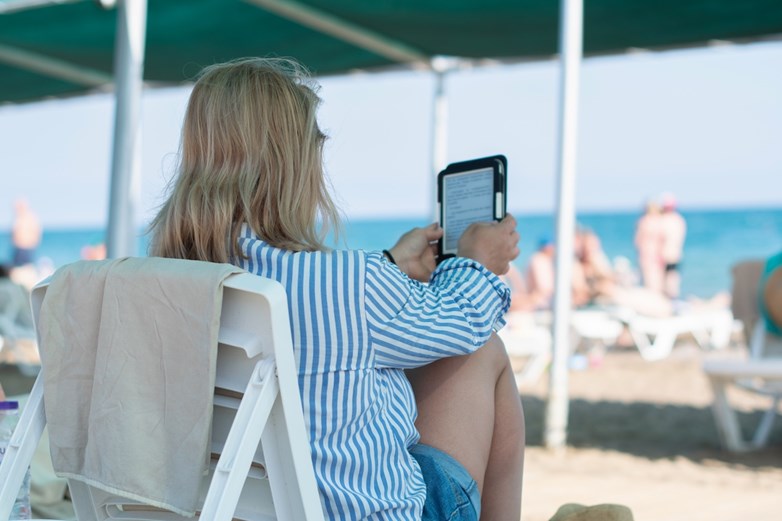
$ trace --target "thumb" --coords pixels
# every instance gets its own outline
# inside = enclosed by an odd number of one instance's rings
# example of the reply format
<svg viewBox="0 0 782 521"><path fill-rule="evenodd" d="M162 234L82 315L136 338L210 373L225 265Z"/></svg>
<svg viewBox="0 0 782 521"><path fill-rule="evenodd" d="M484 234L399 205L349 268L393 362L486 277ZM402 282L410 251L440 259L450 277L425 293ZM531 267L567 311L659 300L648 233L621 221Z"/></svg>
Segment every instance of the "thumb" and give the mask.
<svg viewBox="0 0 782 521"><path fill-rule="evenodd" d="M427 240L431 242L431 241L439 239L443 234L443 230L436 221L435 222L423 228Z"/></svg>

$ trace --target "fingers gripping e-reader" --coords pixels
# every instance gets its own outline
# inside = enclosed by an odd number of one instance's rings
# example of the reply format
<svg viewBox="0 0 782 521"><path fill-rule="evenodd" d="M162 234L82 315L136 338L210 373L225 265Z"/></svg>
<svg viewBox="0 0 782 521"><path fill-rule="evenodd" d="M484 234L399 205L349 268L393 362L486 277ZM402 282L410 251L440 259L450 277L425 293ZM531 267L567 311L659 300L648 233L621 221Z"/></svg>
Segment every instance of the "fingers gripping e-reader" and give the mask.
<svg viewBox="0 0 782 521"><path fill-rule="evenodd" d="M438 199L440 223L444 233L438 244L438 261L455 256L457 252L459 239L467 228L475 222L485 222L503 219L506 213L507 160L502 154L488 157L450 164L438 174Z"/></svg>

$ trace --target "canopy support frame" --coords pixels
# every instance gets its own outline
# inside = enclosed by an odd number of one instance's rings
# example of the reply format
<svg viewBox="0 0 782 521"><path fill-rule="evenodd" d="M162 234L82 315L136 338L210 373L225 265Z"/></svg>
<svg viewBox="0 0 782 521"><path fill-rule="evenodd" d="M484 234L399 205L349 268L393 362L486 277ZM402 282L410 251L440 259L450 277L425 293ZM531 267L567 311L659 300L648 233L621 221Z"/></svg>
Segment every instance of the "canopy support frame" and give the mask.
<svg viewBox="0 0 782 521"><path fill-rule="evenodd" d="M544 445L550 449L561 449L566 445L569 407L568 386L568 364L570 353L571 297L575 224L575 190L580 70L583 48L583 0L560 0L560 115L558 141L557 197L555 290L553 308L553 352L546 407L544 434Z"/></svg>
<svg viewBox="0 0 782 521"><path fill-rule="evenodd" d="M394 61L403 63L418 62L427 65L429 61L428 55L408 45L365 28L361 27L327 12L290 0L244 0L250 3L263 8L278 15L320 32L353 44L363 49L370 51Z"/></svg>
<svg viewBox="0 0 782 521"><path fill-rule="evenodd" d="M113 81L112 76L101 71L77 65L61 60L16 47L0 44L0 62L4 63L50 77L89 87L108 87Z"/></svg>
<svg viewBox="0 0 782 521"><path fill-rule="evenodd" d="M115 118L107 238L107 257L114 258L134 255L136 251L135 213L140 191L141 110L146 29L147 0L118 0L117 5L117 28L115 44Z"/></svg>

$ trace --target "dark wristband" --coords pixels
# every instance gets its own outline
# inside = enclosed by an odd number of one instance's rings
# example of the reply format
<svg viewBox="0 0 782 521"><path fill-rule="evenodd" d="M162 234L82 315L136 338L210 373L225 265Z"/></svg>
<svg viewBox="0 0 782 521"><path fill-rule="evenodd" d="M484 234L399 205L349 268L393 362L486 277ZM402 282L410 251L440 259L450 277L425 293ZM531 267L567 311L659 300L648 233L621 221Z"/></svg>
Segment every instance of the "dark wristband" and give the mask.
<svg viewBox="0 0 782 521"><path fill-rule="evenodd" d="M396 265L397 264L394 258L390 252L389 250L382 250L382 252L392 264Z"/></svg>

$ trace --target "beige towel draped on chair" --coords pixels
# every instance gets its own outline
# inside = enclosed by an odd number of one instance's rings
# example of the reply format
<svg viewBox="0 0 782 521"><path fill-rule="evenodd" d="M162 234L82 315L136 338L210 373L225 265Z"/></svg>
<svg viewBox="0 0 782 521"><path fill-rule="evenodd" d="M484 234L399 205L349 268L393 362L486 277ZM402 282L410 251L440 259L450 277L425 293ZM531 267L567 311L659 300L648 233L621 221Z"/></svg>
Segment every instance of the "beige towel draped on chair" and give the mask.
<svg viewBox="0 0 782 521"><path fill-rule="evenodd" d="M232 266L188 261L126 258L117 260L75 263L60 269L52 279L42 309L40 328L43 366L58 369L44 371L45 410L51 437L52 462L58 475L82 481L93 486L183 514L194 514L201 477L208 467L208 449L215 371L216 350L222 295L220 282L240 269Z"/></svg>

